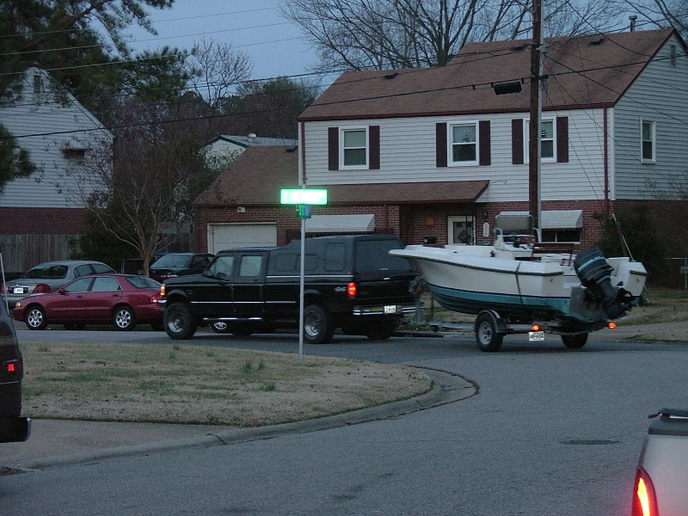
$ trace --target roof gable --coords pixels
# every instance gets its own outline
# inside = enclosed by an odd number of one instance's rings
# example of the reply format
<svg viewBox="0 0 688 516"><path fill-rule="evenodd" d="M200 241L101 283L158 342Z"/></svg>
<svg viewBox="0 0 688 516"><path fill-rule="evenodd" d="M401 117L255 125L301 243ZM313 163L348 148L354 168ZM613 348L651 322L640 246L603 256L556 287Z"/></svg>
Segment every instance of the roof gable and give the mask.
<svg viewBox="0 0 688 516"><path fill-rule="evenodd" d="M298 119L303 120L345 119L529 111L530 40L469 43L444 67L390 71L348 72L339 77ZM671 29L599 35L552 38L546 40L547 50L543 72L549 77L543 99L543 109L613 106L671 35L679 36ZM522 80L522 92L506 95L495 95L492 86L495 82Z"/></svg>

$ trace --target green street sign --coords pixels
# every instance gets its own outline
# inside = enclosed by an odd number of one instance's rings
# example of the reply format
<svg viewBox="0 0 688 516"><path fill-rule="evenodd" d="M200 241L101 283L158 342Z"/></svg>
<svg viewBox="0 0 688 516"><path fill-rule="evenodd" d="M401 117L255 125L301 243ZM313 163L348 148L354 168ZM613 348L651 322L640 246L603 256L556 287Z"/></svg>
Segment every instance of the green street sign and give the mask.
<svg viewBox="0 0 688 516"><path fill-rule="evenodd" d="M281 197L280 202L282 204L322 205L327 205L327 189L315 189L295 188L293 189L281 189L280 193Z"/></svg>

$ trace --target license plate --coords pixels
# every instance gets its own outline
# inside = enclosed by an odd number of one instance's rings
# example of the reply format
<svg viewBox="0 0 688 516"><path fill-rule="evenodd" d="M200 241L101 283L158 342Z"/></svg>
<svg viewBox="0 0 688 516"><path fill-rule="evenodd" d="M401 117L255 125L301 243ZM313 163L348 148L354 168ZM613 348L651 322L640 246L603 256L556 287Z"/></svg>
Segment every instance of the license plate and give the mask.
<svg viewBox="0 0 688 516"><path fill-rule="evenodd" d="M397 305L385 305L384 308L384 313L387 314L396 314L397 312Z"/></svg>
<svg viewBox="0 0 688 516"><path fill-rule="evenodd" d="M22 294L24 293L23 288L19 287L15 288L13 290L14 295L15 294Z"/></svg>
<svg viewBox="0 0 688 516"><path fill-rule="evenodd" d="M529 332L529 341L544 341L544 332L542 331L533 331Z"/></svg>

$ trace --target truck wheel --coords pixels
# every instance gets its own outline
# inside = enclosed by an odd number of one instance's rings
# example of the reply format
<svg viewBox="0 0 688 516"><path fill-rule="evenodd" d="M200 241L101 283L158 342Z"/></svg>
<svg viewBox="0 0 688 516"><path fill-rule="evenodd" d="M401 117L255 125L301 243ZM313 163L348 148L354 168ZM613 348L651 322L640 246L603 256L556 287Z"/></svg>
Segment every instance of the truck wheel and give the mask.
<svg viewBox="0 0 688 516"><path fill-rule="evenodd" d="M321 344L330 342L334 333L335 328L333 324L332 317L328 310L320 305L313 304L306 307L304 311L304 339L310 344Z"/></svg>
<svg viewBox="0 0 688 516"><path fill-rule="evenodd" d="M397 321L380 321L376 326L370 327L365 331L365 335L372 340L385 340L391 337L395 330L397 326Z"/></svg>
<svg viewBox="0 0 688 516"><path fill-rule="evenodd" d="M568 348L575 349L579 349L585 346L587 342L588 336L587 332L582 334L568 335L561 335L562 343Z"/></svg>
<svg viewBox="0 0 688 516"><path fill-rule="evenodd" d="M498 333L496 317L489 313L482 313L478 315L475 325L476 342L481 351L488 352L498 351L501 346L503 338L503 333Z"/></svg>
<svg viewBox="0 0 688 516"><path fill-rule="evenodd" d="M197 321L192 315L187 304L182 302L176 302L169 306L164 313L164 325L166 333L173 339L190 339L194 334L197 328Z"/></svg>

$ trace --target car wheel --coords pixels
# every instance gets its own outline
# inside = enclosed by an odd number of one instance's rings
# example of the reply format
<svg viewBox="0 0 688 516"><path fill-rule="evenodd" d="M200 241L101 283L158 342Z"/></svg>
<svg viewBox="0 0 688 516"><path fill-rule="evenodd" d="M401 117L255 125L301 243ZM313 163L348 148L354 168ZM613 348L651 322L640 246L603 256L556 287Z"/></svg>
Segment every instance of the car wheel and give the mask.
<svg viewBox="0 0 688 516"><path fill-rule="evenodd" d="M568 335L561 335L562 343L568 348L575 349L579 349L585 346L587 342L588 336L587 332L582 334Z"/></svg>
<svg viewBox="0 0 688 516"><path fill-rule="evenodd" d="M136 321L134 313L132 308L126 305L122 305L115 308L112 320L114 325L118 330L127 331L131 330L136 326Z"/></svg>
<svg viewBox="0 0 688 516"><path fill-rule="evenodd" d="M65 323L63 327L67 330L82 330L85 326L85 324L81 323Z"/></svg>
<svg viewBox="0 0 688 516"><path fill-rule="evenodd" d="M29 329L36 330L40 330L44 329L47 325L47 318L44 309L39 305L30 305L26 310L24 319L26 324Z"/></svg>
<svg viewBox="0 0 688 516"><path fill-rule="evenodd" d="M304 337L306 341L311 344L320 344L330 342L335 330L330 312L322 306L313 304L306 307L304 311Z"/></svg>
<svg viewBox="0 0 688 516"><path fill-rule="evenodd" d="M476 320L475 327L476 341L478 346L482 351L489 352L498 351L502 345L503 333L498 332L497 326L497 322L491 314L487 313L480 313Z"/></svg>
<svg viewBox="0 0 688 516"><path fill-rule="evenodd" d="M190 339L196 331L198 323L191 313L187 304L182 302L176 302L169 306L164 313L164 327L167 334L174 339Z"/></svg>
<svg viewBox="0 0 688 516"><path fill-rule="evenodd" d="M216 333L229 333L229 329L228 324L222 321L217 321L211 324L212 330Z"/></svg>

